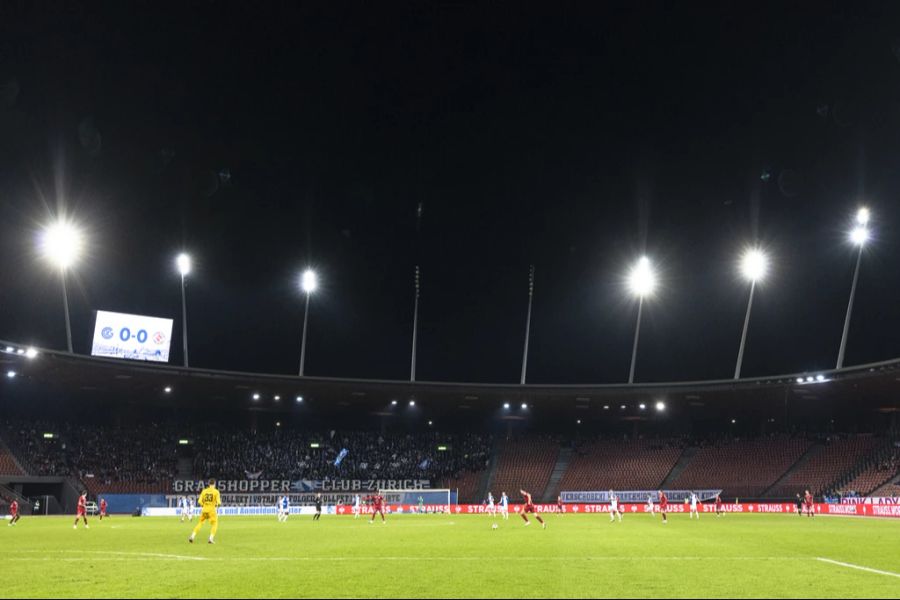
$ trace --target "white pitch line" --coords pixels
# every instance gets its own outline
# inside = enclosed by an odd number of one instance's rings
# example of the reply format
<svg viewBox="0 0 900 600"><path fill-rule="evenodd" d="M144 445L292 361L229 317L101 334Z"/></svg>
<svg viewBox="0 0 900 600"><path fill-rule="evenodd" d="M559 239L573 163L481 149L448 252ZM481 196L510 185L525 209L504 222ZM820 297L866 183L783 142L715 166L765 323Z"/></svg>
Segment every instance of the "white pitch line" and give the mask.
<svg viewBox="0 0 900 600"><path fill-rule="evenodd" d="M817 557L816 560L821 562L835 565L851 569L853 569L891 577L900 578L900 574L888 571L885 571L838 561L820 557Z"/></svg>
<svg viewBox="0 0 900 600"><path fill-rule="evenodd" d="M204 561L209 559L202 557L158 553L132 552L102 551L62 550L23 550L16 552L25 553L52 554L76 554L83 555L87 554L94 555L122 557L126 559L156 558L160 559ZM63 560L90 560L88 559L75 558L73 559L60 559Z"/></svg>

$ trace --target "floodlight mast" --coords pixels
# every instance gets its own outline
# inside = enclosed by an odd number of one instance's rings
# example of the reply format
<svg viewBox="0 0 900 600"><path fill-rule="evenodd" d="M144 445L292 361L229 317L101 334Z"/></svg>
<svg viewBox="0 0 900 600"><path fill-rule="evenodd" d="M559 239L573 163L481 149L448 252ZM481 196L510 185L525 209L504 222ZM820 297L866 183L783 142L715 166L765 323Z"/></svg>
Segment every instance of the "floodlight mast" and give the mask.
<svg viewBox="0 0 900 600"><path fill-rule="evenodd" d="M317 276L315 272L308 268L303 274L301 278L301 287L306 296L302 334L300 363L299 370L299 376L304 376L305 372L306 342L307 338L307 329L311 294L316 291L318 284Z"/></svg>
<svg viewBox="0 0 900 600"><path fill-rule="evenodd" d="M526 322L525 339L522 367L520 382L521 386L526 384L527 368L529 351L532 310L534 290L535 272L533 264L530 268L529 283L529 298L527 316Z"/></svg>
<svg viewBox="0 0 900 600"><path fill-rule="evenodd" d="M189 367L188 346L187 312L186 309L186 277L191 273L191 259L188 254L182 253L176 259L176 265L181 278L182 313L183 339L183 361L185 369Z"/></svg>
<svg viewBox="0 0 900 600"><path fill-rule="evenodd" d="M415 287L414 310L414 316L411 355L410 379L411 383L416 381L417 350L418 316L419 310L420 288L420 268L417 264L415 268L414 283Z"/></svg>
<svg viewBox="0 0 900 600"><path fill-rule="evenodd" d="M757 282L763 280L768 271L768 257L762 250L756 249L748 249L744 254L741 260L740 269L742 276L751 282L751 286L736 366L734 378L736 380L740 379L745 350L750 318L755 292Z"/></svg>
<svg viewBox="0 0 900 600"><path fill-rule="evenodd" d="M868 242L870 235L868 228L868 224L871 216L869 209L863 207L857 212L856 221L857 224L850 234L850 241L859 248L852 282L849 302L844 324L836 367L838 369L843 368L844 363L850 323L854 304L864 246Z"/></svg>
<svg viewBox="0 0 900 600"><path fill-rule="evenodd" d="M67 343L67 349L69 353L74 353L73 346L70 315L67 290L67 271L77 262L80 257L83 245L83 237L80 228L62 218L44 228L40 238L40 247L45 259L59 270L63 295Z"/></svg>
<svg viewBox="0 0 900 600"><path fill-rule="evenodd" d="M635 375L637 352L639 341L642 317L644 298L650 295L654 292L656 285L656 275L648 258L644 255L632 269L628 279L628 286L632 294L638 296L639 300L639 305L628 383L633 385Z"/></svg>

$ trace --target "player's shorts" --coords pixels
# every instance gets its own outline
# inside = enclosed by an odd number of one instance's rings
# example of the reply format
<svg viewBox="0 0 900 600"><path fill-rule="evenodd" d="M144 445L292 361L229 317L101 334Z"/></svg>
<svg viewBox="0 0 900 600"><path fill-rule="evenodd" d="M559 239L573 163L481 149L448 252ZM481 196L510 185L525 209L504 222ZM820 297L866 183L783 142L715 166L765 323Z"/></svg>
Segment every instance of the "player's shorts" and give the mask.
<svg viewBox="0 0 900 600"><path fill-rule="evenodd" d="M212 511L202 511L199 519L201 524L202 523L208 520L212 524L217 523L218 518L216 512Z"/></svg>
<svg viewBox="0 0 900 600"><path fill-rule="evenodd" d="M86 509L80 508L78 509L77 510L77 516L80 517L86 516Z"/></svg>
<svg viewBox="0 0 900 600"><path fill-rule="evenodd" d="M534 513L536 512L535 505L531 504L528 504L524 506L523 511L525 513Z"/></svg>

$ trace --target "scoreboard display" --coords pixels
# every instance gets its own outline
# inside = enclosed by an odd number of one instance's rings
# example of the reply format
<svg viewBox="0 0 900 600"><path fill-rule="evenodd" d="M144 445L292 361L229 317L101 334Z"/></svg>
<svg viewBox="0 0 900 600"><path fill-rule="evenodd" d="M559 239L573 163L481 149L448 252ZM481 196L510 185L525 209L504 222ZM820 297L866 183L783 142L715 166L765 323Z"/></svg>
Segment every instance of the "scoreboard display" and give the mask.
<svg viewBox="0 0 900 600"><path fill-rule="evenodd" d="M103 311L97 311L92 348L92 356L156 362L169 362L173 319L168 319Z"/></svg>

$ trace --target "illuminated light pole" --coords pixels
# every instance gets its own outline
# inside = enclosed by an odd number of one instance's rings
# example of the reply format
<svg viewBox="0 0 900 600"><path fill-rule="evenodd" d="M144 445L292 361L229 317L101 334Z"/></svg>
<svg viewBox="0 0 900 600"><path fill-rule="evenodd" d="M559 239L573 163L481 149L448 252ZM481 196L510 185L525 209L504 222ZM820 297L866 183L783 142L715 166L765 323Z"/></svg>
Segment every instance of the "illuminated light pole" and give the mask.
<svg viewBox="0 0 900 600"><path fill-rule="evenodd" d="M769 261L767 255L761 250L754 247L745 251L740 262L740 271L743 278L751 282L750 292L736 366L734 380L740 379L750 319L756 284L764 279L768 271Z"/></svg>
<svg viewBox="0 0 900 600"><path fill-rule="evenodd" d="M524 350L520 384L525 385L526 381L528 357L529 350L531 321L534 289L534 284L535 270L533 264L530 269L529 282L529 298L526 325Z"/></svg>
<svg viewBox="0 0 900 600"><path fill-rule="evenodd" d="M63 220L59 220L45 227L40 236L39 245L44 258L59 270L62 285L68 352L73 353L73 346L67 290L67 272L77 261L81 255L83 247L83 236L80 230L72 223Z"/></svg>
<svg viewBox="0 0 900 600"><path fill-rule="evenodd" d="M633 384L635 373L637 352L639 340L642 316L643 305L645 297L652 295L656 287L656 275L649 260L646 256L641 258L631 271L628 278L628 287L631 293L639 298L639 307L633 347L628 384Z"/></svg>
<svg viewBox="0 0 900 600"><path fill-rule="evenodd" d="M870 238L870 232L868 228L868 224L870 219L870 211L866 208L860 208L856 217L856 225L849 235L850 242L858 247L858 254L851 288L851 292L840 345L836 368L840 369L843 367L851 317L854 304L862 256L864 247Z"/></svg>
<svg viewBox="0 0 900 600"><path fill-rule="evenodd" d="M299 374L302 378L304 375L306 348L307 330L308 318L311 294L318 288L318 280L315 272L309 269L302 274L301 281L301 287L306 296L304 317L302 335Z"/></svg>
<svg viewBox="0 0 900 600"><path fill-rule="evenodd" d="M181 277L182 312L183 316L182 322L183 328L183 353L184 367L189 367L188 350L187 311L186 313L186 277L191 273L192 262L190 256L185 253L181 253L176 259L176 266Z"/></svg>

